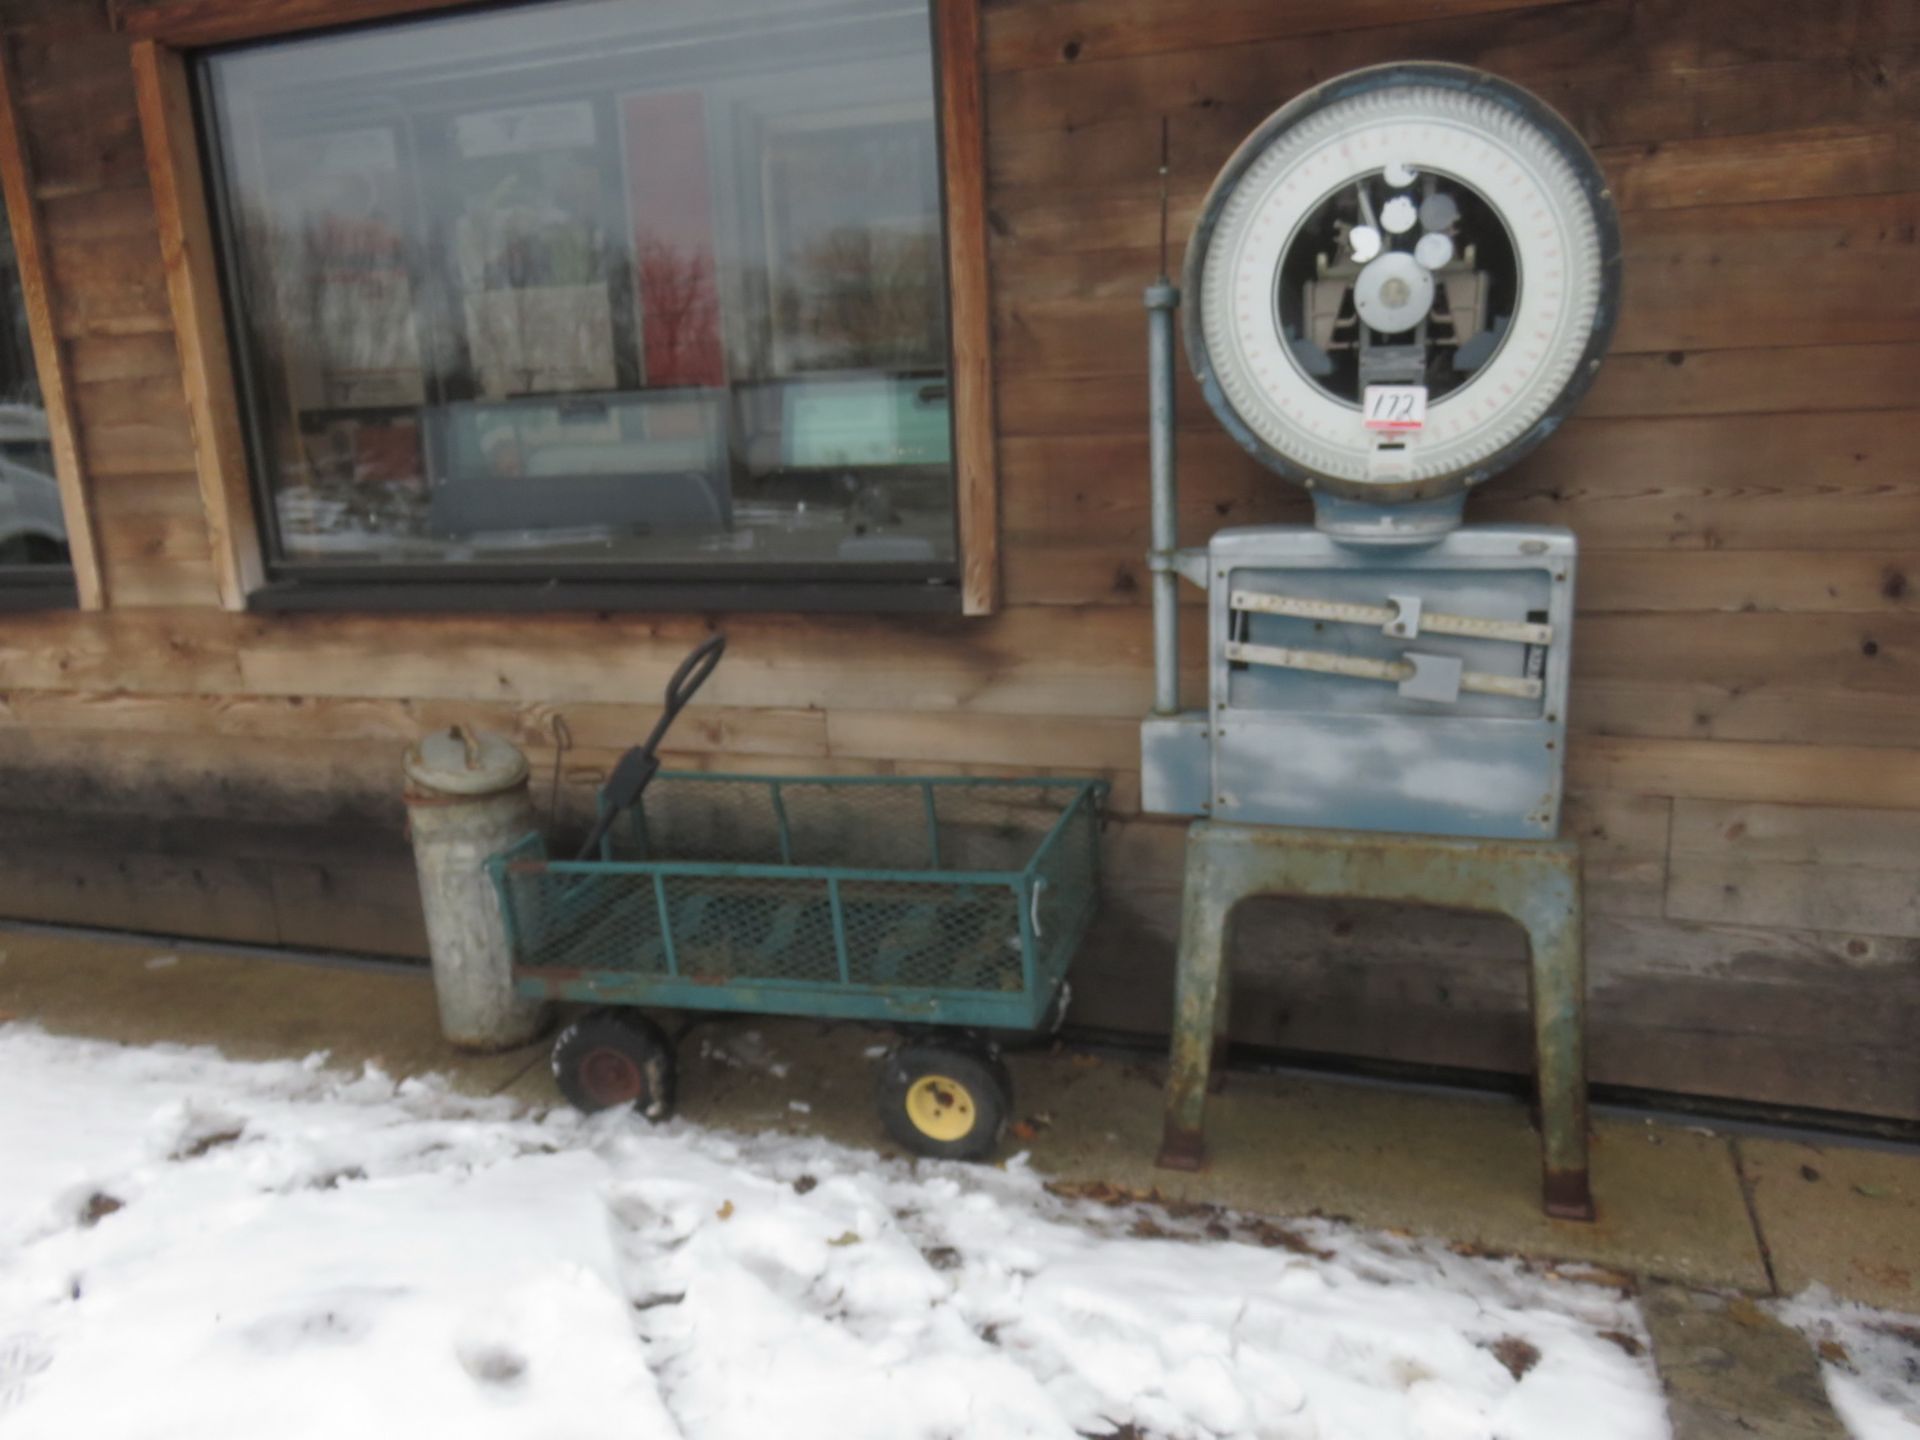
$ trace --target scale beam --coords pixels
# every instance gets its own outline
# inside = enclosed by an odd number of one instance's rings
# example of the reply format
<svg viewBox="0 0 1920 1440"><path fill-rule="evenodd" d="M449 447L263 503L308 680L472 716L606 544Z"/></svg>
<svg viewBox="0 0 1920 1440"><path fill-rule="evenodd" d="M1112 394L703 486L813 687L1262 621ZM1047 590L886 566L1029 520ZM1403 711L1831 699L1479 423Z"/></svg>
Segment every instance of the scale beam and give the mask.
<svg viewBox="0 0 1920 1440"><path fill-rule="evenodd" d="M1542 646L1553 643L1553 626L1542 623L1509 621L1420 610L1410 623L1406 606L1394 605L1378 606L1262 592L1236 590L1231 593L1230 604L1234 610L1312 620L1373 626L1392 634L1409 636L1420 632Z"/></svg>
<svg viewBox="0 0 1920 1440"><path fill-rule="evenodd" d="M1229 641L1223 650L1228 661L1271 666L1376 681L1403 684L1416 678L1419 668L1413 660L1387 660L1306 649ZM1540 679L1499 675L1475 671L1462 671L1457 679L1459 691L1538 701L1545 691Z"/></svg>

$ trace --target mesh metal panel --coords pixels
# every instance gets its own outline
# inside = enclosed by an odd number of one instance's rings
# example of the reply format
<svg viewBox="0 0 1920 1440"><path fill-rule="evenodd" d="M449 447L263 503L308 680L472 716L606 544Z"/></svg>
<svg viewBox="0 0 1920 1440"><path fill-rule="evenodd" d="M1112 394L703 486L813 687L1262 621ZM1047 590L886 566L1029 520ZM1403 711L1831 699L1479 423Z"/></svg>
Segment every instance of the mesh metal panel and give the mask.
<svg viewBox="0 0 1920 1440"><path fill-rule="evenodd" d="M830 982L840 979L828 883L820 879L712 878L701 876L670 876L663 883L672 919L675 961L682 977L703 982L788 980Z"/></svg>
<svg viewBox="0 0 1920 1440"><path fill-rule="evenodd" d="M1018 992L1024 984L1017 895L1011 887L939 885L858 881L841 885L851 980L857 983L916 989L930 988Z"/></svg>
<svg viewBox="0 0 1920 1440"><path fill-rule="evenodd" d="M615 859L709 861L895 871L917 869L1016 871L1023 868L1060 814L1065 795L1060 787L901 781L870 785L840 780L752 780L673 773L660 775L644 794L640 809L615 827Z"/></svg>
<svg viewBox="0 0 1920 1440"><path fill-rule="evenodd" d="M527 971L670 979L697 985L793 984L1002 997L1048 995L1062 976L1092 909L1097 887L1097 787L902 780L876 783L669 774L659 776L644 795L644 812L621 819L610 841L617 864L555 872L535 839L494 860L517 964ZM1031 965L1021 937L1022 907L1036 924ZM778 867L783 874L740 873L755 867Z"/></svg>
<svg viewBox="0 0 1920 1440"><path fill-rule="evenodd" d="M1064 975L1097 902L1099 815L1091 794L1080 801L1060 831L1041 854L1035 871L1039 894L1033 910L1038 922L1039 978L1043 987L1050 990Z"/></svg>
<svg viewBox="0 0 1920 1440"><path fill-rule="evenodd" d="M503 878L518 963L532 968L617 971L629 974L666 974L665 951L653 880L650 876L578 874L509 866Z"/></svg>
<svg viewBox="0 0 1920 1440"><path fill-rule="evenodd" d="M641 804L616 826L616 858L632 860L674 860L769 864L783 864L772 786L696 776L661 775L645 790Z"/></svg>

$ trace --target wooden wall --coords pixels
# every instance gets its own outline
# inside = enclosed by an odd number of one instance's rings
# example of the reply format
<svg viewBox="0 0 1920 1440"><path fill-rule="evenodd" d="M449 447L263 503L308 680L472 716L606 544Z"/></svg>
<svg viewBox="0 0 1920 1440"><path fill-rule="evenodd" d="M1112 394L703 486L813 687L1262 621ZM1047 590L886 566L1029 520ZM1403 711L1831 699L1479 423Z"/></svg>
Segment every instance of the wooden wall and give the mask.
<svg viewBox="0 0 1920 1440"><path fill-rule="evenodd" d="M1273 107L1313 82L1364 63L1415 56L1474 62L1528 85L1560 107L1599 150L1625 212L1627 302L1611 359L1578 419L1473 504L1475 517L1570 524L1583 544L1568 826L1586 844L1596 1075L1607 1082L1920 1118L1920 600L1920 408L1920 8L1904 0L1761 6L1726 0L988 0L984 48L1005 608L991 619L728 617L729 660L674 736L677 764L793 771L1096 771L1116 781L1107 911L1081 963L1077 1019L1151 1031L1167 1015L1182 830L1137 817L1136 720L1149 704L1142 287L1156 270L1158 133L1170 127L1175 253L1208 181L1238 139ZM246 616L219 611L124 39L109 29L103 0L1 0L112 605L100 614L0 615L0 914L405 955L424 947L396 792L403 741L458 716L505 729L549 766L557 716L575 737L564 780L575 805L614 750L643 731L670 666L710 622L704 617ZM1462 918L1262 903L1241 928L1241 1037L1309 1050L1516 1070L1525 1065L1524 971L1511 933ZM1190 388L1182 397L1182 521L1189 543L1222 525L1303 517L1297 498L1226 442Z"/></svg>

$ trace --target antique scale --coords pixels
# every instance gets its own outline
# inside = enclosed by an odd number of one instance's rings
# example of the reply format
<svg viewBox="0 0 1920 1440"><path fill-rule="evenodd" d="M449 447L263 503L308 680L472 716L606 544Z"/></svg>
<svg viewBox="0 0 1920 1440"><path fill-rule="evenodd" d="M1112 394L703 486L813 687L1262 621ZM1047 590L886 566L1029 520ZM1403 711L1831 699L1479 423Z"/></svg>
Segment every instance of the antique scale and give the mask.
<svg viewBox="0 0 1920 1440"><path fill-rule="evenodd" d="M1234 904L1253 893L1365 898L1499 912L1518 921L1530 938L1548 1211L1590 1218L1585 1139L1584 992L1577 847L1558 839L1577 544L1562 527L1463 524L1467 494L1549 437L1592 380L1612 329L1619 295L1619 224L1597 162L1565 120L1517 86L1463 66L1408 62L1350 73L1301 96L1270 117L1231 157L1205 200L1177 290L1164 274L1145 294L1149 312L1155 711L1142 725L1144 809L1197 818L1189 833L1178 999L1163 1165L1199 1166L1210 1055L1225 1027L1227 922ZM1177 548L1172 323L1184 300L1187 359L1215 416L1242 447L1312 497L1315 524L1221 529L1202 548ZM1176 589L1183 578L1207 591L1209 634L1206 708L1180 709Z"/></svg>

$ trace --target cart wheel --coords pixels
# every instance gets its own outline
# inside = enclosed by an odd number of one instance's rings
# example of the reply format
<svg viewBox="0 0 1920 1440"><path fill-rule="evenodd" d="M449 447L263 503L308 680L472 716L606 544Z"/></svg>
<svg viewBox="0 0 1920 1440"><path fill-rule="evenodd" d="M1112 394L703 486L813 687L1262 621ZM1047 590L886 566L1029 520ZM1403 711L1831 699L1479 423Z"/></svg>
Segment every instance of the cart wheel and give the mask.
<svg viewBox="0 0 1920 1440"><path fill-rule="evenodd" d="M674 1097L675 1064L672 1043L658 1025L631 1010L599 1009L581 1017L565 1027L555 1041L551 1065L560 1090L574 1107L590 1113L626 1105L657 1122L671 1113Z"/></svg>
<svg viewBox="0 0 1920 1440"><path fill-rule="evenodd" d="M1000 1143L1012 1106L1012 1085L1006 1069L986 1047L944 1042L907 1042L894 1049L882 1064L878 1088L878 1104L883 1123L894 1140L911 1151L934 1158L972 1160L984 1157Z"/></svg>

